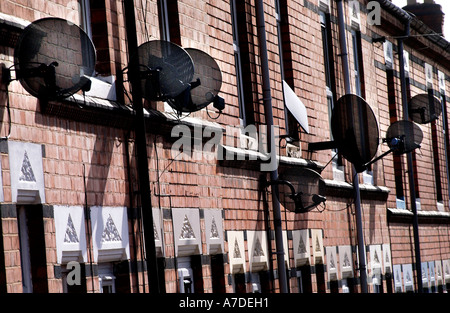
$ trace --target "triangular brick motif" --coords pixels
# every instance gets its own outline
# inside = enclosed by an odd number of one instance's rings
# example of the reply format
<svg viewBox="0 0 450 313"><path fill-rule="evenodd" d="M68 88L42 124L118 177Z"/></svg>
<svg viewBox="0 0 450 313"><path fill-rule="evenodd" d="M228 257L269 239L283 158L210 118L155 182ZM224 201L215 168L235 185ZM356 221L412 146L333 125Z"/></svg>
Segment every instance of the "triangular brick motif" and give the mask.
<svg viewBox="0 0 450 313"><path fill-rule="evenodd" d="M241 254L238 243L237 238L235 240L234 247L233 258L241 258Z"/></svg>
<svg viewBox="0 0 450 313"><path fill-rule="evenodd" d="M346 253L348 252L345 252L344 257L343 263L343 267L350 267L351 265L348 254Z"/></svg>
<svg viewBox="0 0 450 313"><path fill-rule="evenodd" d="M356 2L353 3L352 12L353 10L352 14L354 18L357 18L357 12L358 14L357 10L358 11L357 7Z"/></svg>
<svg viewBox="0 0 450 313"><path fill-rule="evenodd" d="M320 242L319 241L319 237L316 237L315 251L318 252L322 251L321 250Z"/></svg>
<svg viewBox="0 0 450 313"><path fill-rule="evenodd" d="M22 162L21 173L19 177L19 181L33 182L37 182L36 181L32 167L26 151L25 150L23 160Z"/></svg>
<svg viewBox="0 0 450 313"><path fill-rule="evenodd" d="M159 237L157 229L155 223L153 222L154 237L155 240L159 240Z"/></svg>
<svg viewBox="0 0 450 313"><path fill-rule="evenodd" d="M188 218L186 214L183 221L182 229L181 227L181 233L179 237L179 239L194 239L196 238L192 227Z"/></svg>
<svg viewBox="0 0 450 313"><path fill-rule="evenodd" d="M410 283L412 280L411 279L410 272L407 272L406 275L406 279L405 277L406 283Z"/></svg>
<svg viewBox="0 0 450 313"><path fill-rule="evenodd" d="M67 243L79 243L79 241L73 222L70 213L69 214L66 229L65 233L64 242Z"/></svg>
<svg viewBox="0 0 450 313"><path fill-rule="evenodd" d="M106 222L106 225L103 231L101 241L103 242L120 241L122 240L118 230L111 216L112 215L109 215Z"/></svg>
<svg viewBox="0 0 450 313"><path fill-rule="evenodd" d="M300 237L298 248L298 254L302 254L307 252L305 244L303 240L303 237Z"/></svg>
<svg viewBox="0 0 450 313"><path fill-rule="evenodd" d="M216 239L220 238L219 232L214 218L213 216L212 220L210 232L210 239Z"/></svg>
<svg viewBox="0 0 450 313"><path fill-rule="evenodd" d="M329 262L330 266L330 269L335 269L336 267L334 259L333 254L330 254L330 264Z"/></svg>
<svg viewBox="0 0 450 313"><path fill-rule="evenodd" d="M373 259L374 263L380 264L380 261L376 250L375 249L374 256L374 261Z"/></svg>
<svg viewBox="0 0 450 313"><path fill-rule="evenodd" d="M253 256L256 257L264 256L264 252L261 245L259 238L256 238L255 246L254 247Z"/></svg>
<svg viewBox="0 0 450 313"><path fill-rule="evenodd" d="M428 269L427 264L422 264L422 278L424 279L428 279Z"/></svg>

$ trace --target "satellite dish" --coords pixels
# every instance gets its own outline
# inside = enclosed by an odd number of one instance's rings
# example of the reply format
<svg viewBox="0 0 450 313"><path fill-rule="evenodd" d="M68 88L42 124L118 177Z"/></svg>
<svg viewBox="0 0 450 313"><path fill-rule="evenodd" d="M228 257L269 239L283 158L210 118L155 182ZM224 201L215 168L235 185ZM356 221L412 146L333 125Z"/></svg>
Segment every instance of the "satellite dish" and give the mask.
<svg viewBox="0 0 450 313"><path fill-rule="evenodd" d="M373 111L364 99L356 95L348 94L341 97L334 106L331 122L331 128L334 141L341 154L349 161L354 164L357 172L361 172L365 170L365 165L374 157L377 152L379 143L379 131L377 121Z"/></svg>
<svg viewBox="0 0 450 313"><path fill-rule="evenodd" d="M417 123L421 124L425 124L433 121L439 118L439 116L441 113L441 104L440 100L430 93L431 94L420 94L413 97L410 101L408 105L408 112L412 120Z"/></svg>
<svg viewBox="0 0 450 313"><path fill-rule="evenodd" d="M322 203L326 201L326 199L324 195L326 186L322 176L317 172L308 168L299 168L295 169L295 176L298 180L295 187L289 182L286 180L281 180L281 184L285 185L282 191L284 191L287 198L284 202L285 207L290 211L297 213L305 213L313 209ZM289 176L294 175L291 169L290 171L285 173L285 176Z"/></svg>
<svg viewBox="0 0 450 313"><path fill-rule="evenodd" d="M51 99L68 97L82 89L89 90L90 86L90 77L94 72L96 57L95 50L92 42L86 33L76 25L63 19L55 18L43 18L32 23L25 28L19 38L14 53L16 76L24 88L32 95L39 98Z"/></svg>
<svg viewBox="0 0 450 313"><path fill-rule="evenodd" d="M216 61L208 54L200 50L192 48L187 48L185 49L193 60L194 70L193 82L189 84L187 88L178 96L167 101L174 109L180 112L194 112L202 109L215 100L220 90L222 82L222 73Z"/></svg>
<svg viewBox="0 0 450 313"><path fill-rule="evenodd" d="M393 151L397 154L401 154L410 152L420 147L423 137L423 133L418 125L410 121L404 120L393 122L387 130L386 137L384 140Z"/></svg>
<svg viewBox="0 0 450 313"><path fill-rule="evenodd" d="M309 128L307 111L305 106L288 84L283 80L283 88L285 104L288 109L306 133L309 133Z"/></svg>
<svg viewBox="0 0 450 313"><path fill-rule="evenodd" d="M140 73L142 91L144 98L150 101L166 101L167 99L174 98L181 94L189 85L192 80L194 73L194 65L191 56L181 47L169 41L157 40L145 42L137 48L137 53L130 59L130 66L136 67Z"/></svg>

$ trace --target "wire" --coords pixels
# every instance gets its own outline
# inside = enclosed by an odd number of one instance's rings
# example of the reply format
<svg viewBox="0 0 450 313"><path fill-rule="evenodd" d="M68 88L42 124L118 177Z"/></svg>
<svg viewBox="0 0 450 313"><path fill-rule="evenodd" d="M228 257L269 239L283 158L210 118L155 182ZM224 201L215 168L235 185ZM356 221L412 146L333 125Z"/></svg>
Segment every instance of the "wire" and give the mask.
<svg viewBox="0 0 450 313"><path fill-rule="evenodd" d="M332 161L338 154L339 153L335 153L334 156L330 159L331 160L326 163L328 164L324 164L326 165L322 168L322 172L324 168L325 169Z"/></svg>
<svg viewBox="0 0 450 313"><path fill-rule="evenodd" d="M147 17L147 14L148 0L146 0L145 4L145 8L143 2L142 0L140 1L141 5L141 10L144 27L143 25L143 32L145 35L147 39L147 41L151 39L150 38L148 30L146 21ZM142 28L142 25L141 26Z"/></svg>
<svg viewBox="0 0 450 313"><path fill-rule="evenodd" d="M183 153L183 151L179 151L179 152L169 163L163 170L159 176L158 177L158 181L160 178L171 164L175 161L178 156Z"/></svg>
<svg viewBox="0 0 450 313"><path fill-rule="evenodd" d="M208 106L206 106L206 112L209 118L214 119L212 120L216 120L221 116L222 112L220 110L217 116L216 118L215 116L215 118L210 115L208 108Z"/></svg>

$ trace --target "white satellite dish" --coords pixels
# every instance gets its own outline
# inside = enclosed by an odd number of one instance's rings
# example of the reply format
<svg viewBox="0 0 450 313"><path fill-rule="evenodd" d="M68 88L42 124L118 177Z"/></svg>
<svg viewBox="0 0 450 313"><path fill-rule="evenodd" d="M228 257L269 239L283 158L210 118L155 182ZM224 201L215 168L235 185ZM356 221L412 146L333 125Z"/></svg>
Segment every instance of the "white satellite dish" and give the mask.
<svg viewBox="0 0 450 313"><path fill-rule="evenodd" d="M288 84L283 80L283 85L285 105L291 113L299 123L303 130L307 133L309 133L309 129L307 111L305 106Z"/></svg>

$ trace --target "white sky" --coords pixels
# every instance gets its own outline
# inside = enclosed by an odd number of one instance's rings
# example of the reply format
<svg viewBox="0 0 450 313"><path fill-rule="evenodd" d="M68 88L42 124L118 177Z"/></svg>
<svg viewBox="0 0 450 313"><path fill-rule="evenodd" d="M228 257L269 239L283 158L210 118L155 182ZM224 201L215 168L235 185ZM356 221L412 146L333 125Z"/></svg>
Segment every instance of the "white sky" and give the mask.
<svg viewBox="0 0 450 313"><path fill-rule="evenodd" d="M445 15L444 18L444 37L448 40L450 40L450 1L448 0L434 0L435 3L440 4ZM393 3L401 8L405 6L407 4L407 0L392 0ZM423 0L417 0L418 3L423 3Z"/></svg>

